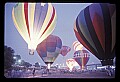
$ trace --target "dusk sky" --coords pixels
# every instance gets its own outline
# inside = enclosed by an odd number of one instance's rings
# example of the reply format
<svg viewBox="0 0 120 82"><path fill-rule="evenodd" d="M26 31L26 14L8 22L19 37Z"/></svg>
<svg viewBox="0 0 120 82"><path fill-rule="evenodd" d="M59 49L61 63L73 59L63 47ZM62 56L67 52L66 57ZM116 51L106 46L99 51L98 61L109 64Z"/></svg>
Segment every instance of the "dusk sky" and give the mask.
<svg viewBox="0 0 120 82"><path fill-rule="evenodd" d="M73 58L73 55L75 51L74 50L72 45L74 41L78 40L77 39L76 37L73 29L75 20L78 15L82 9L83 9L92 3L53 3L51 4L55 7L57 15L57 23L55 28L53 32L51 33L54 35L59 36L62 41L62 45L68 46L71 47L71 51L65 56L63 57L60 53L59 55L54 62L53 65L58 64L63 64L63 63L65 64L66 59ZM13 50L14 48L15 54L16 56L17 54L21 56L21 59L30 63L33 64L37 62L38 62L42 65L46 65L45 64L41 58L38 54L36 50L34 54L35 55L29 55L28 45L27 44L23 38L21 36L17 30L13 22L12 15L12 8L17 4L15 3L6 3L5 6L5 12L4 19L5 17L4 27L5 25L4 30L4 42L5 40L4 45L5 45L12 48ZM99 64L100 62L94 55L90 53L90 61L89 59L88 64L90 64L94 62L95 64Z"/></svg>

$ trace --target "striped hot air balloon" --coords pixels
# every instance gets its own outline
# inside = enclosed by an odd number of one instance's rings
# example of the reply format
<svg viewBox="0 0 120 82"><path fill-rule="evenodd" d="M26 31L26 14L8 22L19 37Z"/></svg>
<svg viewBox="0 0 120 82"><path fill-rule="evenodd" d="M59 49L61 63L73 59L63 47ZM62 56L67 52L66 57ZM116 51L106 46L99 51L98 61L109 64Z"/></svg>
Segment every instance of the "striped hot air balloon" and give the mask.
<svg viewBox="0 0 120 82"><path fill-rule="evenodd" d="M57 17L55 9L52 5L51 3L19 3L17 4L13 7L12 14L13 21L18 31L23 38L26 42L28 45L28 49L30 49L30 54L34 54L34 50L36 50L37 45L40 43L50 35L53 31L55 27L56 23L56 19Z"/></svg>
<svg viewBox="0 0 120 82"><path fill-rule="evenodd" d="M82 50L83 49L83 45L78 41L74 41L73 43L73 47L75 51Z"/></svg>
<svg viewBox="0 0 120 82"><path fill-rule="evenodd" d="M92 53L101 61L102 65L113 65L113 60L115 56L115 51L116 35L116 6L115 4L103 3L94 3L88 6L80 12L75 21L74 31L77 38L80 43Z"/></svg>
<svg viewBox="0 0 120 82"><path fill-rule="evenodd" d="M77 50L79 51L75 51L74 56L75 61L81 66L82 70L85 69L85 65L88 63L90 56L89 52L86 50Z"/></svg>

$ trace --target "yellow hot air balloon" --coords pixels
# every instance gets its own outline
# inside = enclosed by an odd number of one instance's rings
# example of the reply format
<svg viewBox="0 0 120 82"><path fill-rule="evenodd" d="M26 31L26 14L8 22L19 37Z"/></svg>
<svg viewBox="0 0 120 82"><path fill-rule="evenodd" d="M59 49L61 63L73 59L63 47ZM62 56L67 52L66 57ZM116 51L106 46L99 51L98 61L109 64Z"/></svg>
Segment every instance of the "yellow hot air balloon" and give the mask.
<svg viewBox="0 0 120 82"><path fill-rule="evenodd" d="M82 44L78 41L74 41L73 43L73 47L75 51L82 50L84 48Z"/></svg>
<svg viewBox="0 0 120 82"><path fill-rule="evenodd" d="M66 64L68 67L70 72L71 72L73 68L76 64L76 61L72 58L66 60Z"/></svg>
<svg viewBox="0 0 120 82"><path fill-rule="evenodd" d="M12 14L13 21L18 31L23 38L26 42L28 44L29 54L34 54L34 50L35 51L38 44L40 43L50 35L53 31L55 27L56 23L56 18L57 18L55 9L52 5L51 3L19 3L17 4L13 7Z"/></svg>

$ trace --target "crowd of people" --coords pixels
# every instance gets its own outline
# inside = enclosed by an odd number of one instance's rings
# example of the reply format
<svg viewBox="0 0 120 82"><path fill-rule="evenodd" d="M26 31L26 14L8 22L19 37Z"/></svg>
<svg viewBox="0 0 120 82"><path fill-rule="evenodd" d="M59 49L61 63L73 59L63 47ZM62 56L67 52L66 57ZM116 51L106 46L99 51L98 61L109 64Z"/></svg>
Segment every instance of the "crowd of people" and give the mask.
<svg viewBox="0 0 120 82"><path fill-rule="evenodd" d="M30 68L32 69L19 69L5 70L4 75L6 78L19 78L30 77L28 76L34 77L38 75L42 75L43 76L47 74L48 75L49 74L53 74L51 73L55 74L56 72L60 72L60 74L64 74L62 73L66 74L70 74L68 73L72 74L70 73L77 74L81 73L80 74L82 73L89 72L89 70L83 70L85 71L81 70L83 71L75 69L71 72L68 71L70 70L62 69L50 69L44 68L40 69L34 68ZM110 68L104 69L104 72L106 72L106 75L111 76L113 76L115 74L115 70L114 70L109 67ZM100 71L103 72L103 70ZM98 71L100 70L95 70Z"/></svg>

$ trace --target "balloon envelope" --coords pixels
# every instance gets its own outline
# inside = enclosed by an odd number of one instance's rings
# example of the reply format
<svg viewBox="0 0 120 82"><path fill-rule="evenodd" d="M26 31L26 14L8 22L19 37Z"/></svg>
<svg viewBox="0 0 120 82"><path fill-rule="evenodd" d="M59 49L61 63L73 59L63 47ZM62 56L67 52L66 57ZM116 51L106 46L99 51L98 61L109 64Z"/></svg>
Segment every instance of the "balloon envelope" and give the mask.
<svg viewBox="0 0 120 82"><path fill-rule="evenodd" d="M90 5L81 11L77 17L75 22L74 31L77 38L80 43L82 43L85 48L86 48L100 60L101 60L102 65L113 65L113 60L115 56L115 47L116 39L115 41L116 33L116 6L115 4L103 3L94 3Z"/></svg>
<svg viewBox="0 0 120 82"><path fill-rule="evenodd" d="M78 41L74 41L76 42L73 42L73 47L75 51L82 50L83 49L83 45Z"/></svg>
<svg viewBox="0 0 120 82"><path fill-rule="evenodd" d="M60 52L61 46L62 48L62 43L61 39L57 36L53 35L49 35L44 41L39 44L38 45L36 51L37 49L37 52L42 59L45 63L46 64L50 63L51 65L53 63L59 54Z"/></svg>
<svg viewBox="0 0 120 82"><path fill-rule="evenodd" d="M69 51L70 53L71 48L68 46L62 46L60 53L61 55L66 56Z"/></svg>
<svg viewBox="0 0 120 82"><path fill-rule="evenodd" d="M74 56L75 61L82 67L83 70L85 66L89 60L90 56L89 52L86 50L77 50L79 51L75 51Z"/></svg>
<svg viewBox="0 0 120 82"><path fill-rule="evenodd" d="M17 4L13 7L12 14L13 21L18 31L23 38L26 42L28 45L28 49L30 49L30 54L34 54L34 50L36 50L37 45L40 43L51 34L55 27L56 23L56 17L57 19L55 8L53 7L51 3L44 3L46 4L40 3L19 3Z"/></svg>
<svg viewBox="0 0 120 82"><path fill-rule="evenodd" d="M68 67L71 72L74 66L75 66L76 62L73 58L68 59L66 60L66 64Z"/></svg>

